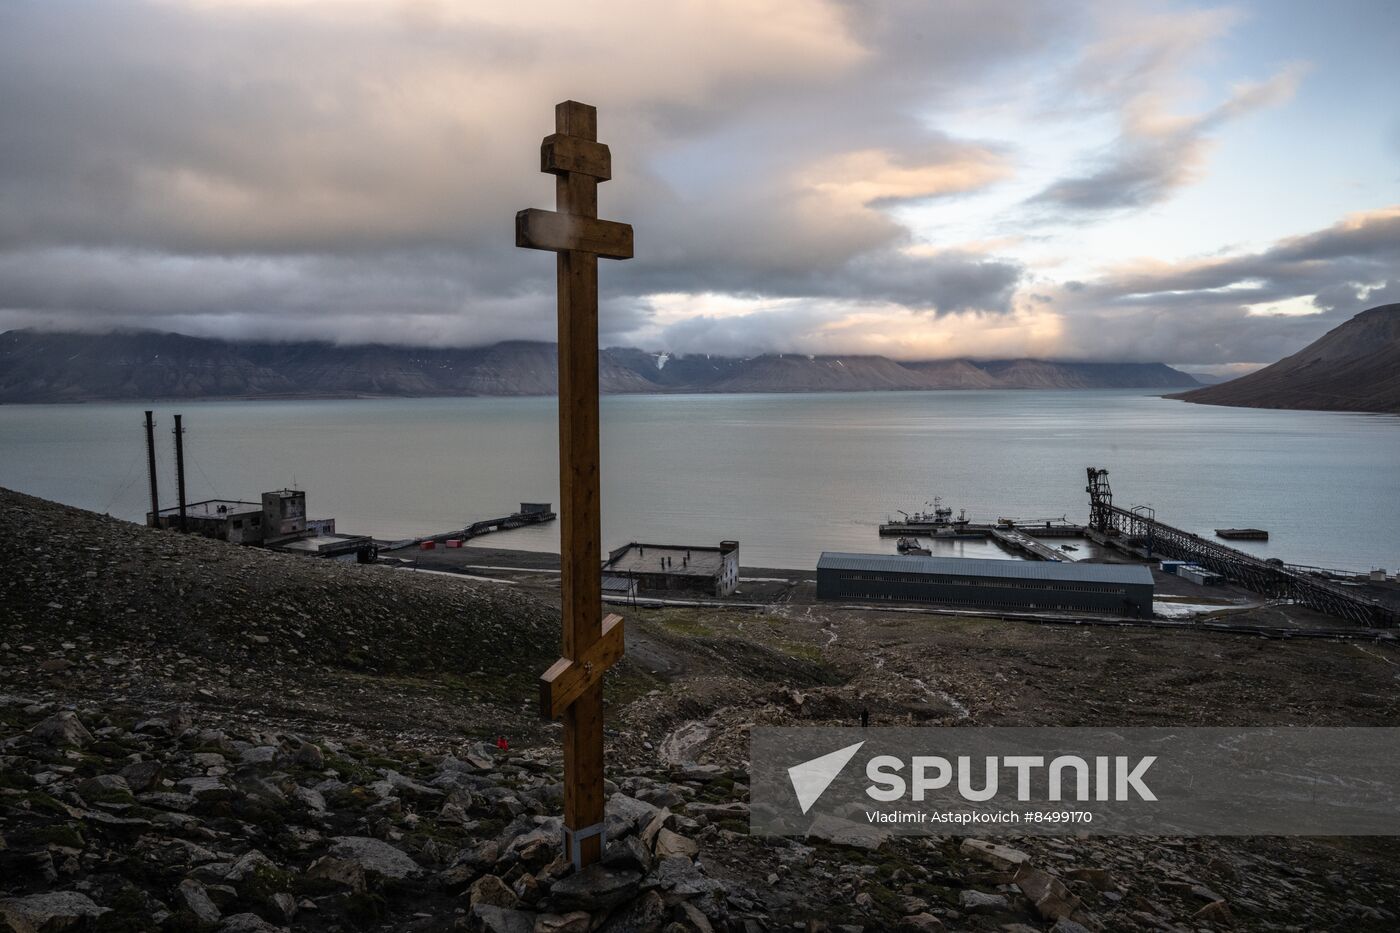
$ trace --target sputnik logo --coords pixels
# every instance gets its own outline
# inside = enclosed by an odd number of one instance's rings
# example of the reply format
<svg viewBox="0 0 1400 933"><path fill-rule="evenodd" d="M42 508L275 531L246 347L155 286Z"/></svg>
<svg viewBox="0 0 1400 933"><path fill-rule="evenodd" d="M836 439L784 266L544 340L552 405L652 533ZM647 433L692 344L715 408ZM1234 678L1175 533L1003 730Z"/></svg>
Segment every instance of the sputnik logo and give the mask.
<svg viewBox="0 0 1400 933"><path fill-rule="evenodd" d="M788 773L803 814L807 813L863 745L863 741L790 767Z"/></svg>

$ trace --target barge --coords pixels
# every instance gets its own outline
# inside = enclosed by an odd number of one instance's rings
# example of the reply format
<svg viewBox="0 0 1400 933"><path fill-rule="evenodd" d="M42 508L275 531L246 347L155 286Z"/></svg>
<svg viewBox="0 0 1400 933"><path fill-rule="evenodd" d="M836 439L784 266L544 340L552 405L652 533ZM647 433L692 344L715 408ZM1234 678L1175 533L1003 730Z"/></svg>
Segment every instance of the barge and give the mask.
<svg viewBox="0 0 1400 933"><path fill-rule="evenodd" d="M1226 528L1224 529L1215 529L1215 535L1223 539L1232 540L1261 540L1265 541L1269 539L1269 534L1267 530L1255 528Z"/></svg>

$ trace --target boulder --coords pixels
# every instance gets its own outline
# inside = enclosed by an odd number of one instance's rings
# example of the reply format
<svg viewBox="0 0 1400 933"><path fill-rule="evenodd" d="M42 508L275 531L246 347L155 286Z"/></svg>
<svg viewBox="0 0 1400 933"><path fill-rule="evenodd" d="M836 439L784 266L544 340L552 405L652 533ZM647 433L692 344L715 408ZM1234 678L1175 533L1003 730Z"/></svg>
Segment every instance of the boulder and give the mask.
<svg viewBox="0 0 1400 933"><path fill-rule="evenodd" d="M121 769L119 774L127 783L132 793L142 793L152 788L160 779L162 772L161 762L149 759L132 763Z"/></svg>
<svg viewBox="0 0 1400 933"><path fill-rule="evenodd" d="M464 825L469 822L469 818L464 808L460 805L450 801L443 804L438 814L439 821L451 823L459 825Z"/></svg>
<svg viewBox="0 0 1400 933"><path fill-rule="evenodd" d="M645 890L656 889L664 892L669 904L697 897L713 906L723 903L726 895L723 885L711 878L707 877L700 866L685 857L673 857L661 861L654 871L643 880L641 886Z"/></svg>
<svg viewBox="0 0 1400 933"><path fill-rule="evenodd" d="M505 908L517 908L520 904L519 898L499 876L492 874L487 874L473 882L468 890L469 904L474 907L481 904Z"/></svg>
<svg viewBox="0 0 1400 933"><path fill-rule="evenodd" d="M959 902L961 907L970 912L994 912L1006 910L1010 907L1008 899L1004 895L987 893L967 888L960 893Z"/></svg>
<svg viewBox="0 0 1400 933"><path fill-rule="evenodd" d="M17 916L40 933L66 930L86 924L90 920L110 912L110 908L100 907L84 894L72 891L55 891L0 901L0 916Z"/></svg>
<svg viewBox="0 0 1400 933"><path fill-rule="evenodd" d="M185 879L179 885L177 891L178 900L202 923L211 924L219 921L222 913L209 896L203 884L193 879Z"/></svg>
<svg viewBox="0 0 1400 933"><path fill-rule="evenodd" d="M197 801L194 797L184 793L164 792L143 793L137 798L140 803L149 807L183 813L193 808Z"/></svg>
<svg viewBox="0 0 1400 933"><path fill-rule="evenodd" d="M81 747L93 742L94 738L73 711L61 711L43 720L30 729L30 735L35 739L53 746L74 746Z"/></svg>
<svg viewBox="0 0 1400 933"><path fill-rule="evenodd" d="M312 770L322 770L325 766L325 760L323 750L318 746L309 742L300 746L295 753L294 760L297 764Z"/></svg>
<svg viewBox="0 0 1400 933"><path fill-rule="evenodd" d="M960 844L960 853L986 863L1000 870L1013 871L1020 865L1029 861L1030 855L1010 847L982 840L967 838Z"/></svg>
<svg viewBox="0 0 1400 933"><path fill-rule="evenodd" d="M376 875L396 880L419 876L424 871L415 861L402 851L380 840L370 837L345 836L333 838L330 854L338 858L349 860L359 864L368 875Z"/></svg>
<svg viewBox="0 0 1400 933"><path fill-rule="evenodd" d="M1071 915L1080 907L1080 900L1056 877L1048 872L1035 868L1028 864L1018 866L1013 882L1035 906L1037 911L1044 919L1054 921Z"/></svg>
<svg viewBox="0 0 1400 933"><path fill-rule="evenodd" d="M322 879L346 886L354 893L363 893L366 889L366 873L357 861L329 856L325 856L310 864L305 873L306 877L312 879Z"/></svg>
<svg viewBox="0 0 1400 933"><path fill-rule="evenodd" d="M162 737L170 737L170 724L162 718L150 718L137 723L133 728L133 731L140 734Z"/></svg>
<svg viewBox="0 0 1400 933"><path fill-rule="evenodd" d="M821 814L811 825L808 830L808 836L827 840L835 844L862 848L874 851L890 840L892 834L888 831L872 825L849 821L827 814Z"/></svg>
<svg viewBox="0 0 1400 933"><path fill-rule="evenodd" d="M550 890L549 902L554 909L563 911L584 910L593 912L606 910L632 899L638 892L642 876L640 872L628 869L612 869L598 862L555 883Z"/></svg>
<svg viewBox="0 0 1400 933"><path fill-rule="evenodd" d="M662 828L667 828L674 822L673 815L669 809L663 808L657 812L640 832L640 838L647 846L651 846Z"/></svg>
<svg viewBox="0 0 1400 933"><path fill-rule="evenodd" d="M301 804L309 810L320 813L327 810L327 804L323 795L313 788L298 786L292 790L292 799Z"/></svg>
<svg viewBox="0 0 1400 933"><path fill-rule="evenodd" d="M193 797L198 803L209 803L234 798L234 791L217 776L194 776L180 780L177 785L177 791Z"/></svg>
<svg viewBox="0 0 1400 933"><path fill-rule="evenodd" d="M703 783L715 780L725 775L725 769L717 765L686 762L672 769L671 774L672 779L680 781L690 781Z"/></svg>
<svg viewBox="0 0 1400 933"><path fill-rule="evenodd" d="M602 857L602 862L609 867L618 868L636 868L645 874L650 871L653 863L652 852L638 836L632 835L609 843Z"/></svg>
<svg viewBox="0 0 1400 933"><path fill-rule="evenodd" d="M657 807L619 792L612 795L605 804L606 837L611 840L642 830L659 811Z"/></svg>
<svg viewBox="0 0 1400 933"><path fill-rule="evenodd" d="M279 911L286 920L290 922L297 913L299 908L295 899L290 893L284 892L280 892L273 895L270 899L272 903Z"/></svg>
<svg viewBox="0 0 1400 933"><path fill-rule="evenodd" d="M443 791L414 780L394 770L386 770L385 775L385 782L398 794L425 801L434 801L442 799L445 795Z"/></svg>
<svg viewBox="0 0 1400 933"><path fill-rule="evenodd" d="M541 822L532 829L510 836L509 842L505 844L501 857L520 856L541 844L550 852L562 852L562 818L552 817ZM509 829L502 839L509 835ZM523 825L530 825L527 821Z"/></svg>
<svg viewBox="0 0 1400 933"><path fill-rule="evenodd" d="M714 933L714 928L706 914L692 903L685 901L676 906L677 921L683 928L691 933Z"/></svg>
<svg viewBox="0 0 1400 933"><path fill-rule="evenodd" d="M251 913L241 913L228 917L218 928L219 933L285 933L286 928L274 925Z"/></svg>
<svg viewBox="0 0 1400 933"><path fill-rule="evenodd" d="M535 915L530 912L484 904L472 906L471 915L473 928L480 930L484 933L533 933L535 926Z"/></svg>
<svg viewBox="0 0 1400 933"><path fill-rule="evenodd" d="M494 752L485 743L476 742L463 754L463 759L459 760L449 756L445 759L442 766L443 770L463 770L490 771L495 767Z"/></svg>
<svg viewBox="0 0 1400 933"><path fill-rule="evenodd" d="M1077 868L1066 872L1066 876L1074 880L1084 881L1100 892L1116 892L1120 889L1113 877L1107 870L1096 868Z"/></svg>
<svg viewBox="0 0 1400 933"><path fill-rule="evenodd" d="M276 864L258 849L251 849L236 860L224 873L224 880L233 883L238 883L258 874L265 874L278 871Z"/></svg>
<svg viewBox="0 0 1400 933"><path fill-rule="evenodd" d="M674 856L695 857L699 851L698 843L668 829L662 828L656 836L654 852L657 858L664 859Z"/></svg>
<svg viewBox="0 0 1400 933"><path fill-rule="evenodd" d="M748 819L750 810L748 804L738 801L733 801L723 804L713 804L698 802L688 803L685 808L687 813L693 816L704 816L714 820L731 819Z"/></svg>
<svg viewBox="0 0 1400 933"><path fill-rule="evenodd" d="M602 933L656 933L665 921L668 911L664 898L656 890L651 890L614 913L604 924L601 929Z"/></svg>
<svg viewBox="0 0 1400 933"><path fill-rule="evenodd" d="M87 779L78 785L77 791L84 800L90 804L102 802L130 802L134 800L130 787L125 779L115 774L104 774Z"/></svg>
<svg viewBox="0 0 1400 933"><path fill-rule="evenodd" d="M243 750L240 756L241 764L255 766L269 766L275 763L280 750L275 746L255 746Z"/></svg>
<svg viewBox="0 0 1400 933"><path fill-rule="evenodd" d="M170 840L171 849L181 852L183 862L188 865L196 865L219 861L219 857L214 851L185 839L176 838Z"/></svg>
<svg viewBox="0 0 1400 933"><path fill-rule="evenodd" d="M589 933L591 925L591 915L581 910L564 914L541 914L536 917L533 933Z"/></svg>
<svg viewBox="0 0 1400 933"><path fill-rule="evenodd" d="M1093 933L1090 929L1084 925L1068 918L1061 918L1052 928L1050 933Z"/></svg>
<svg viewBox="0 0 1400 933"><path fill-rule="evenodd" d="M1234 916L1227 902L1222 899L1208 903L1197 911L1193 916L1194 920L1220 925L1231 925L1234 921Z"/></svg>
<svg viewBox="0 0 1400 933"><path fill-rule="evenodd" d="M669 786L659 786L645 789L640 791L636 794L637 798L658 807L675 807L684 804L687 798Z"/></svg>
<svg viewBox="0 0 1400 933"><path fill-rule="evenodd" d="M36 928L17 910L13 910L7 907L4 902L0 902L0 933L37 933Z"/></svg>

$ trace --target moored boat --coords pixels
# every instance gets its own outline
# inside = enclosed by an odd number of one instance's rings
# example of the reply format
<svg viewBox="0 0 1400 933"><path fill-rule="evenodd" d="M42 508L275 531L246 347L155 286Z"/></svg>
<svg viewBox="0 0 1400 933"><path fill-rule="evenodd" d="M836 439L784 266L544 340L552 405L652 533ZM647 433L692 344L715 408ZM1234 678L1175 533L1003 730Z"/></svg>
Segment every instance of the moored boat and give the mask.
<svg viewBox="0 0 1400 933"><path fill-rule="evenodd" d="M1215 529L1215 535L1223 539L1240 540L1268 540L1269 534L1267 530L1255 528L1226 528L1224 529Z"/></svg>

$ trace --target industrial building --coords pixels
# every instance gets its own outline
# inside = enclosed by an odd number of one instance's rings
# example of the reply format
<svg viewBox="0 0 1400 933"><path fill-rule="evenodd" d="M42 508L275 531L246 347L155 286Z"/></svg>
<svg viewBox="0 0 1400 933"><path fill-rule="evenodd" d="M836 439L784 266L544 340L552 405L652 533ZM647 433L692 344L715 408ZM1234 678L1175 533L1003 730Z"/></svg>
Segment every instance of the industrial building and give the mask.
<svg viewBox="0 0 1400 933"><path fill-rule="evenodd" d="M187 504L183 512L186 532L239 544L261 544L263 540L263 507L261 503L238 500L212 499ZM147 525L169 529L179 530L181 524L180 507L163 508L155 520L148 512Z"/></svg>
<svg viewBox="0 0 1400 933"><path fill-rule="evenodd" d="M683 592L715 596L724 596L733 593L739 583L739 541L721 541L719 547L701 547L653 544L633 542L610 552L603 566L603 575L631 578L639 590L650 591Z"/></svg>
<svg viewBox="0 0 1400 933"><path fill-rule="evenodd" d="M361 562L371 563L377 550L372 539L367 536L359 536L333 533L327 534L309 533L305 536L287 541L272 546L274 550L311 556L345 558L353 556Z"/></svg>
<svg viewBox="0 0 1400 933"><path fill-rule="evenodd" d="M153 410L145 413L145 429L151 510L146 515L147 526L195 534L228 542L325 557L341 558L351 556L362 562L373 562L378 549L370 537L336 534L334 518L312 519L307 518L305 491L282 489L262 493L261 502L239 500L213 499L189 503L186 498L182 415L174 415L174 439L178 506L161 509L156 468L155 423Z"/></svg>
<svg viewBox="0 0 1400 933"><path fill-rule="evenodd" d="M604 599L610 598L631 601L635 600L637 596L638 585L636 580L629 577L610 574L604 574L601 579L601 589Z"/></svg>
<svg viewBox="0 0 1400 933"><path fill-rule="evenodd" d="M307 536L306 500L305 491L282 489L262 493L263 531L263 544L271 545Z"/></svg>
<svg viewBox="0 0 1400 933"><path fill-rule="evenodd" d="M1153 580L1150 570L1143 565L1009 560L824 552L817 566L817 595L818 599L923 603L967 609L1090 612L1123 616L1152 617Z"/></svg>
<svg viewBox="0 0 1400 933"><path fill-rule="evenodd" d="M183 521L186 532L238 544L269 547L280 550L325 557L351 555L373 543L368 537L336 534L334 518L307 520L305 491L283 489L262 493L261 502L238 500L214 499L185 504ZM158 516L147 515L147 524L179 531L182 520L180 506L161 509Z"/></svg>

